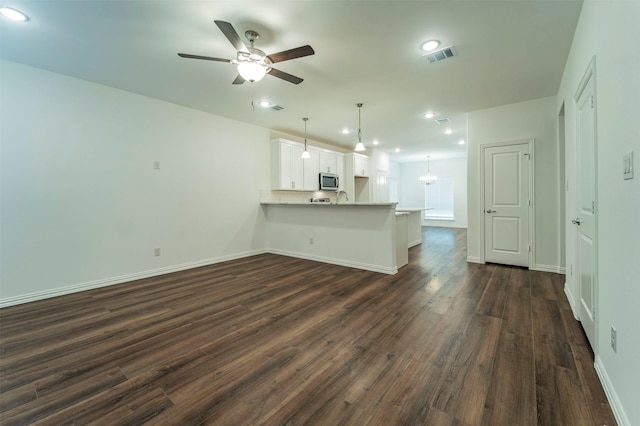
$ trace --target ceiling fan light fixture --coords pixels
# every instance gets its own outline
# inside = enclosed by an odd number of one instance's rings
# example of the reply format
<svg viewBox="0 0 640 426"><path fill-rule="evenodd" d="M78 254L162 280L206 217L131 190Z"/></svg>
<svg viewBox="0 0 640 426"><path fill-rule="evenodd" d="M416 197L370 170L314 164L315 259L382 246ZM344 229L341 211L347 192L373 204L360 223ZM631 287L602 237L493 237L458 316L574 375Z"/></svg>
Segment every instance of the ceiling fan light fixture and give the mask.
<svg viewBox="0 0 640 426"><path fill-rule="evenodd" d="M3 16L7 17L9 19L16 21L21 21L23 22L28 20L29 19L27 15L20 11L12 8L6 7L1 7L0 10L0 14Z"/></svg>
<svg viewBox="0 0 640 426"><path fill-rule="evenodd" d="M249 61L245 61L238 64L237 69L240 75L244 80L252 82L256 82L262 80L266 74L266 67L258 63Z"/></svg>

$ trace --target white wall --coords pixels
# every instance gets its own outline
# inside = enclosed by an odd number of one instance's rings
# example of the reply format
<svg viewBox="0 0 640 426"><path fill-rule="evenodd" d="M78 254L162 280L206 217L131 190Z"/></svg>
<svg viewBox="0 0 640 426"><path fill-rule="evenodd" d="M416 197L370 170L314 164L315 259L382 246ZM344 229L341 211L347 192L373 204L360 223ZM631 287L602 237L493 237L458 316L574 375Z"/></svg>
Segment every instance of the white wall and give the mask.
<svg viewBox="0 0 640 426"><path fill-rule="evenodd" d="M0 304L12 304L143 276L260 252L266 250L266 221L259 204L260 190L269 186L269 131L209 114L8 61L1 61L1 226L2 234ZM153 256L155 246L163 249L160 257ZM154 161L160 161L160 170L154 170Z"/></svg>
<svg viewBox="0 0 640 426"><path fill-rule="evenodd" d="M468 115L468 190L469 194L468 253L469 260L477 261L481 259L480 222L483 218L480 196L480 144L530 139L535 139L534 157L535 188L534 199L535 241L534 264L530 268L549 271L564 272L564 266L560 252L559 235L560 224L559 213L560 208L558 194L560 184L558 178L557 123L556 97L549 97L535 100L471 112Z"/></svg>
<svg viewBox="0 0 640 426"><path fill-rule="evenodd" d="M597 342L594 350L600 377L621 425L640 425L640 338L638 308L640 297L640 175L640 126L638 100L640 96L640 50L637 45L640 38L640 1L607 2L586 0L584 4L558 94L557 111L564 101L566 120L566 175L569 185L566 210L569 218L576 214L574 186L575 180L575 135L576 111L574 97L580 81L592 57L596 56L596 78L595 83L597 138L597 211L598 243ZM633 150L635 158L635 179L625 181L622 177L622 155ZM567 225L567 265L576 263L576 238L574 226ZM574 301L579 296L575 277L567 275L567 290ZM618 352L614 353L609 344L610 328L613 324L617 328Z"/></svg>
<svg viewBox="0 0 640 426"><path fill-rule="evenodd" d="M457 158L455 159L429 160L429 169L432 175L441 176L450 176L454 178L454 221L434 220L425 220L422 213L422 226L433 226L467 228L467 218L468 214L467 201L467 158ZM427 161L422 162L408 163L400 163L399 196L399 207L425 207L425 186L419 180L420 176L424 176L427 172Z"/></svg>

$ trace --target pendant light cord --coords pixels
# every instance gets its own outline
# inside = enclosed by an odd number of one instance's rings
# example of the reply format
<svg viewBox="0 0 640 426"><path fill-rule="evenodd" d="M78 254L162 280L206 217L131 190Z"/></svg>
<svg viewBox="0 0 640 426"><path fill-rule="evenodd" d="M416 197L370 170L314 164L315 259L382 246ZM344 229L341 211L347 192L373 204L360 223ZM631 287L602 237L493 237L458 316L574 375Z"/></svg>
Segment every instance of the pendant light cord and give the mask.
<svg viewBox="0 0 640 426"><path fill-rule="evenodd" d="M359 113L359 120L358 137L358 142L361 143L361 108L363 105L364 104L361 103L357 104Z"/></svg>

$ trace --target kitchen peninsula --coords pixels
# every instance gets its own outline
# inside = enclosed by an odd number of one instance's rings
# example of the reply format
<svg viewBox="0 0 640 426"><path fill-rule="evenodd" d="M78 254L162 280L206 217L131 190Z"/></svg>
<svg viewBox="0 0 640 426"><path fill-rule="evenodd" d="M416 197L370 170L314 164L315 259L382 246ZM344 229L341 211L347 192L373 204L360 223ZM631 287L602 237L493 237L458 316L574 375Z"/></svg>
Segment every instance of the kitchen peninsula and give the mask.
<svg viewBox="0 0 640 426"><path fill-rule="evenodd" d="M325 203L266 201L261 203L267 220L267 243L269 252L328 263L389 274L395 274L402 264L398 265L396 241L396 203L383 202L357 203Z"/></svg>

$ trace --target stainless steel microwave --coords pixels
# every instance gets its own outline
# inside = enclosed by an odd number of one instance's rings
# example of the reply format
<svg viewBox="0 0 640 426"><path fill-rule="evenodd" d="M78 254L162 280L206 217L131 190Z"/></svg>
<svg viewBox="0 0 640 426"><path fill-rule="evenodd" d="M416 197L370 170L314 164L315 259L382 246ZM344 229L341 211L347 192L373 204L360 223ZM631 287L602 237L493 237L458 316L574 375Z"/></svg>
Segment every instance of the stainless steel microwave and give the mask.
<svg viewBox="0 0 640 426"><path fill-rule="evenodd" d="M337 191L339 188L339 177L337 174L329 173L319 173L319 184L320 190L331 191Z"/></svg>

